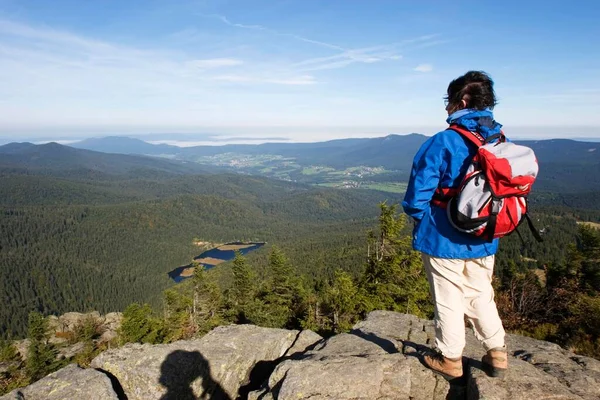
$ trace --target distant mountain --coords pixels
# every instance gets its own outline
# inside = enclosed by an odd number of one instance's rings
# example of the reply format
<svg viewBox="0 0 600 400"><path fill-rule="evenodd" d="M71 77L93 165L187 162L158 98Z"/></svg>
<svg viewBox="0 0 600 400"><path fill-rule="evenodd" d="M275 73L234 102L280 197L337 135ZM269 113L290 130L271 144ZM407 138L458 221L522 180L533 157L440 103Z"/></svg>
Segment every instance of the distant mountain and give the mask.
<svg viewBox="0 0 600 400"><path fill-rule="evenodd" d="M256 145L243 145L235 144L216 146L197 146L180 148L176 146L150 144L141 140L125 137L110 137L89 139L68 145L72 147L110 153L171 156L181 159L193 159L204 156L211 156L227 153L233 153L253 155L261 154L278 155L295 158L297 162L305 164L318 164L342 167L361 165L377 166L382 165L392 168L399 165L404 166L399 160L408 156L412 157L420 145L428 138L418 134L411 134L406 136L394 135L377 138L363 138L339 139L321 142L305 143L267 143Z"/></svg>
<svg viewBox="0 0 600 400"><path fill-rule="evenodd" d="M517 141L516 143L531 147L534 150L539 161L544 163L567 162L565 163L574 162L578 164L583 163L596 163L600 162L600 143L596 142L584 142L567 139L548 139L550 140L526 141Z"/></svg>
<svg viewBox="0 0 600 400"><path fill-rule="evenodd" d="M28 143L11 143L0 147L0 168L16 171L22 170L31 173L75 176L79 175L83 176L91 173L113 175L125 175L134 173L138 175L158 173L177 174L191 174L206 173L210 168L186 161L159 159L161 158L106 153L73 148L52 142L47 144L39 145Z"/></svg>
<svg viewBox="0 0 600 400"><path fill-rule="evenodd" d="M391 135L376 138L338 139L329 141L308 143L266 143L258 145L235 145L179 147L162 144L156 145L137 139L125 137L111 137L88 139L68 146L72 147L110 153L149 155L168 155L178 158L186 159L201 156L209 156L227 153L280 155L294 158L300 163L328 165L335 167L345 167L358 165L381 166L391 169L406 169L406 158L412 159L417 150L429 137L415 133L407 135ZM516 142L533 148L541 162L547 163L562 162L593 163L600 162L600 144L596 142L588 142L565 139L549 139L547 140L520 140Z"/></svg>
<svg viewBox="0 0 600 400"><path fill-rule="evenodd" d="M320 165L341 169L357 166L380 167L397 172L394 179L402 181L407 180L414 155L428 137L419 134L391 135L377 138L343 139L311 143L268 143L257 145L198 146L182 148L164 145L154 145L135 139L117 137L100 139L86 144L97 143L96 149L105 148L114 152L118 149L138 154L158 154L180 160L197 161L199 157L215 156L220 154L231 153L243 155L277 155L294 159L294 162L302 166ZM597 172L600 168L600 143L578 141L566 139L551 139L549 140L525 140L516 142L530 147L535 151L541 168L538 187L549 190L563 192L579 192L591 190L595 187L600 187L600 176ZM257 173L253 170L245 172Z"/></svg>
<svg viewBox="0 0 600 400"><path fill-rule="evenodd" d="M125 154L159 155L166 154L175 154L179 152L181 148L164 144L151 144L139 139L126 137L110 136L112 137L94 138L86 139L82 141L70 144L71 147L108 153Z"/></svg>

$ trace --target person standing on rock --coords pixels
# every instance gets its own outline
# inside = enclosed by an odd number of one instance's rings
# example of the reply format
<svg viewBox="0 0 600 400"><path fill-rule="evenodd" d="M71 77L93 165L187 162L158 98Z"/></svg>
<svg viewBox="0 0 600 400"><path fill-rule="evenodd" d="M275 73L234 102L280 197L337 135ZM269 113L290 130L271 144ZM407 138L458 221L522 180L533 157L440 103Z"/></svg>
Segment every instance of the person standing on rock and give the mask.
<svg viewBox="0 0 600 400"><path fill-rule="evenodd" d="M498 239L488 241L459 231L452 226L443 202L438 196L442 189L459 187L477 150L476 146L454 130L447 129L429 138L421 147L414 158L409 184L402 204L405 212L414 219L413 248L421 252L435 307L436 340L434 353L424 356L424 363L433 370L451 379L463 376L462 355L465 344L464 315L470 321L476 335L487 352L482 361L487 372L492 376L503 376L507 369L508 363L504 329L494 301L494 292L491 284L494 265L494 258L498 248ZM501 125L494 121L492 110L497 103L492 80L485 72L470 71L449 83L446 99L447 123L477 133L486 138L500 133Z"/></svg>

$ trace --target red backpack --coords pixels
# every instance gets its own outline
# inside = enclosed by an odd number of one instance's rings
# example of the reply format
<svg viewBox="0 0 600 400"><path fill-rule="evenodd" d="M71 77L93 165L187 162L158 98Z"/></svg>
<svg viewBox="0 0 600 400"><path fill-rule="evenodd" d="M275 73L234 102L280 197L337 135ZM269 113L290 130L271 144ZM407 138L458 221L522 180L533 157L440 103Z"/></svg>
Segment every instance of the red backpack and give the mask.
<svg viewBox="0 0 600 400"><path fill-rule="evenodd" d="M507 142L503 132L486 139L477 132L473 132L452 124L449 129L454 130L479 147L459 188L441 188L437 190L432 201L436 205L446 208L450 222L457 230L491 241L514 231L525 218L536 239L542 241L538 232L534 227L527 213L528 209L527 197L537 176L538 166L536 156L531 148Z"/></svg>

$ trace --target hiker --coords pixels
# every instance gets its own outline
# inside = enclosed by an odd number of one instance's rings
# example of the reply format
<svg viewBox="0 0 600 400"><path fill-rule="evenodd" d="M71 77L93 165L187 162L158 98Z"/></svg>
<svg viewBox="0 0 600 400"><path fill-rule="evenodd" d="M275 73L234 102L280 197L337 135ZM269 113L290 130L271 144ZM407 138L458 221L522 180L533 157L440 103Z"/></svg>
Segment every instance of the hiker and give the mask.
<svg viewBox="0 0 600 400"><path fill-rule="evenodd" d="M465 344L465 332L464 315L468 319L487 353L481 361L490 376L503 376L508 366L505 332L494 301L494 292L491 284L494 265L494 257L498 248L498 239L477 237L457 230L448 217L444 196L460 186L478 148L463 135L454 130L447 129L429 138L421 147L414 158L410 179L403 203L404 211L414 219L413 248L421 252L435 308L436 339L434 352L424 356L424 363L434 371L450 379L463 376L462 355ZM492 110L497 103L491 78L484 72L470 71L449 83L445 99L448 124L480 135L484 139L501 133L501 125L494 121Z"/></svg>

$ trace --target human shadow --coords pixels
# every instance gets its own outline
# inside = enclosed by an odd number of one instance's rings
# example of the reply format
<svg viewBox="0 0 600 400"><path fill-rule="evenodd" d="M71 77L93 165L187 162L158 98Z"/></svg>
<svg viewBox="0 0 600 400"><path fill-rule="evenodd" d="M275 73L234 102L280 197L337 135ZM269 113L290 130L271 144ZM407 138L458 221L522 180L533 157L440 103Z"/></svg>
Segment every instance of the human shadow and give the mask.
<svg viewBox="0 0 600 400"><path fill-rule="evenodd" d="M161 397L161 400L193 400L202 399L225 400L231 400L231 398L224 390L219 383L214 380L211 375L210 367L207 361L198 350L193 352L181 350L176 350L169 354L163 362L161 366L161 375L159 379L159 383L167 388L167 393ZM197 378L201 378L202 393L196 396L193 391L192 384Z"/></svg>

